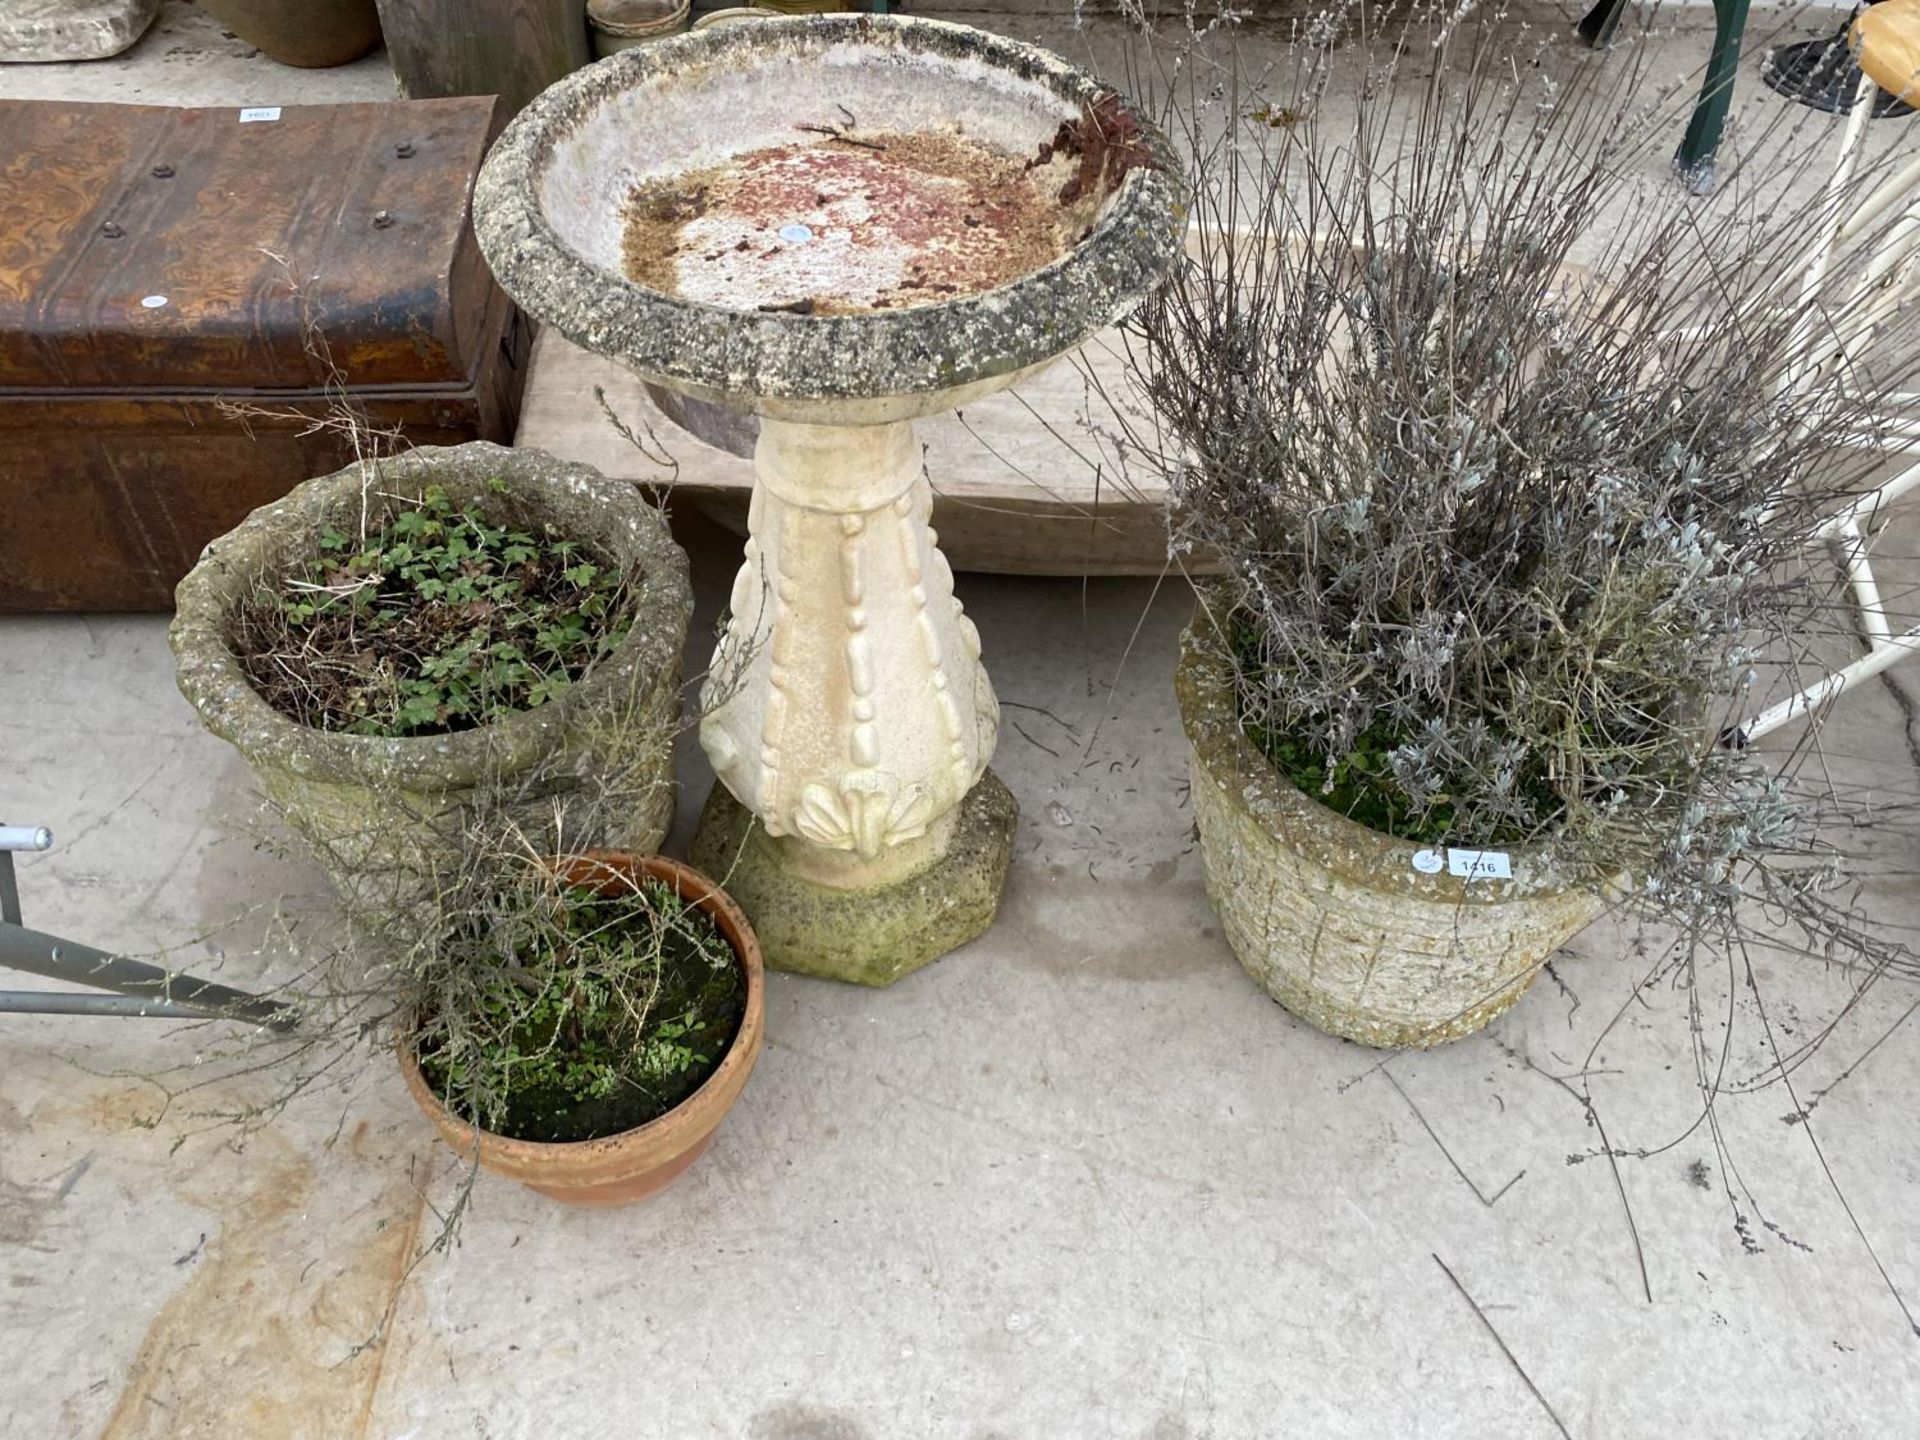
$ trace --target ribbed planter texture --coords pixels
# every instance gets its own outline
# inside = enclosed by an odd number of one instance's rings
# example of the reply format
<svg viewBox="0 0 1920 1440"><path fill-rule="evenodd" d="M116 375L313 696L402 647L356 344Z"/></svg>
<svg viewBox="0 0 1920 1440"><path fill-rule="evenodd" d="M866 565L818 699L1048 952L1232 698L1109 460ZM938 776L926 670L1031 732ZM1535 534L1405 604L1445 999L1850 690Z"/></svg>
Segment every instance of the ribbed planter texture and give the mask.
<svg viewBox="0 0 1920 1440"><path fill-rule="evenodd" d="M485 806L491 824L511 821L548 849L598 844L645 852L657 848L673 815L672 744L679 719L682 654L692 605L687 562L658 511L629 486L539 452L477 442L453 448L423 448L304 483L212 544L178 588L171 634L179 687L208 729L241 751L274 811L310 846L352 915L380 924L398 918L460 860L464 832L477 804ZM364 506L402 508L436 484L457 504L478 499L489 513L537 531L544 525L621 568L635 594L632 629L620 646L556 699L475 729L437 736L387 738L320 731L283 716L254 690L229 644L240 607L315 553L323 527L356 533Z"/></svg>
<svg viewBox="0 0 1920 1440"><path fill-rule="evenodd" d="M713 881L689 867L661 856L596 852L571 862L569 877L573 882L608 891L622 882L596 883L610 871L631 878L650 876L670 884L712 920L732 947L746 983L745 1006L738 1031L720 1065L693 1094L672 1110L645 1125L607 1137L571 1143L543 1143L498 1136L454 1116L428 1086L409 1035L398 1046L401 1069L410 1093L449 1146L476 1161L482 1170L515 1181L548 1198L575 1206L604 1207L628 1204L665 1189L705 1153L717 1129L747 1084L764 1039L764 966L758 943L743 913Z"/></svg>
<svg viewBox="0 0 1920 1440"><path fill-rule="evenodd" d="M1175 688L1191 750L1191 787L1210 899L1242 967L1281 1005L1326 1033L1378 1048L1425 1048L1478 1031L1517 1002L1555 951L1600 914L1607 902L1603 891L1554 872L1541 849L1503 851L1512 879L1453 875L1448 852L1397 840L1348 820L1299 790L1261 755L1241 732L1233 668L1203 604L1184 638Z"/></svg>

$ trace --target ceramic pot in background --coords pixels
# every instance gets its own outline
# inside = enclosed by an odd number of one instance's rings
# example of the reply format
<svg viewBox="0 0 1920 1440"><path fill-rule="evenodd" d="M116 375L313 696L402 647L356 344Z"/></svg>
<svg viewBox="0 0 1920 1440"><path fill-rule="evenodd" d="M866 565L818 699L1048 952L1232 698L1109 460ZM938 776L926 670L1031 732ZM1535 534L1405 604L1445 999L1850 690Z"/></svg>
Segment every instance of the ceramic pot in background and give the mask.
<svg viewBox="0 0 1920 1440"><path fill-rule="evenodd" d="M199 4L245 41L280 63L301 68L325 68L346 64L365 55L381 42L381 30L375 0L198 0Z"/></svg>
<svg viewBox="0 0 1920 1440"><path fill-rule="evenodd" d="M776 12L741 6L734 6L705 13L694 19L691 29L702 30L758 20L779 18Z"/></svg>
<svg viewBox="0 0 1920 1440"><path fill-rule="evenodd" d="M601 58L675 34L687 28L691 0L588 0L587 13L595 55Z"/></svg>
<svg viewBox="0 0 1920 1440"><path fill-rule="evenodd" d="M570 1205L590 1207L620 1206L655 1194L675 1181L706 1151L717 1129L743 1091L764 1039L764 969L758 942L743 913L716 884L694 869L666 857L601 851L566 861L566 877L574 883L610 891L644 875L667 882L711 919L732 947L746 983L745 1005L738 1031L720 1065L690 1097L650 1123L612 1136L574 1143L545 1143L500 1137L455 1117L425 1083L410 1036L399 1045L399 1062L409 1091L449 1146L464 1156L476 1156L481 1170L511 1179L544 1196Z"/></svg>

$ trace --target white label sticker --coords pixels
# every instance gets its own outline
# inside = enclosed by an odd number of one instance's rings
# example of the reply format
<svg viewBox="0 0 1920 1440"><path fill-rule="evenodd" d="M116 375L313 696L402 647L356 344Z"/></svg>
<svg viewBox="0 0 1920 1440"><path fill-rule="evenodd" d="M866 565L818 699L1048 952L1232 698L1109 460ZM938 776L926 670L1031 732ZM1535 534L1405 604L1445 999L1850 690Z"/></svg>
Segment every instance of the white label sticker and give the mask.
<svg viewBox="0 0 1920 1440"><path fill-rule="evenodd" d="M1459 849L1448 849L1447 856L1449 872L1453 875L1471 879L1512 879L1510 855L1506 852Z"/></svg>
<svg viewBox="0 0 1920 1440"><path fill-rule="evenodd" d="M140 302L143 307L151 310L165 307L168 303L168 296L155 294L144 297Z"/></svg>
<svg viewBox="0 0 1920 1440"><path fill-rule="evenodd" d="M1432 849L1421 849L1413 855L1411 862L1414 869L1425 874L1435 874L1445 867L1445 862L1440 853Z"/></svg>
<svg viewBox="0 0 1920 1440"><path fill-rule="evenodd" d="M281 107L267 107L244 108L239 111L239 123L274 122L280 120L282 113Z"/></svg>

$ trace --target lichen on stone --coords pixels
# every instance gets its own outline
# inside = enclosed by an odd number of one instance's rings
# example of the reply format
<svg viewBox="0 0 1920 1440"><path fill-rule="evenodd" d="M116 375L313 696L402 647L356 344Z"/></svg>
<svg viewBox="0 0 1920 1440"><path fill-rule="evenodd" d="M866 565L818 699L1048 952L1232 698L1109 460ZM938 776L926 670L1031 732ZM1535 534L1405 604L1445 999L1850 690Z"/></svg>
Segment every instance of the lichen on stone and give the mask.
<svg viewBox="0 0 1920 1440"><path fill-rule="evenodd" d="M644 851L657 848L672 814L671 748L678 721L682 652L692 602L686 560L657 511L632 489L538 452L477 443L454 448L424 447L307 482L211 544L178 590L170 635L179 687L210 731L233 744L247 760L272 811L305 841L351 912L378 924L411 907L456 860L477 807L536 836L565 830L577 843L610 843ZM485 498L497 481L558 532L578 537L622 566L635 593L632 627L623 643L549 704L456 734L395 738L323 732L276 712L251 686L232 647L233 618L264 582L309 555L325 525L352 524L371 494L417 499L433 484L457 501Z"/></svg>
<svg viewBox="0 0 1920 1440"><path fill-rule="evenodd" d="M698 32L629 52L570 76L540 96L503 132L475 185L474 215L481 246L500 283L527 311L589 350L619 359L641 374L709 398L841 399L943 392L1050 360L1123 316L1158 283L1180 250L1184 198L1172 149L1147 119L1100 81L1039 48L960 25L900 17L826 16ZM1132 145L1156 163L1127 166L1080 240L1053 262L997 287L909 309L823 315L695 302L633 284L620 274L617 242L599 258L601 228L617 235L617 215L631 185L618 177L647 174L654 99L697 92L718 76L796 63L837 68L835 86L816 85L818 116L793 115L795 123L843 124L840 107L853 108L860 129L897 129L885 115L858 111L860 71L919 64L947 79L956 118L970 93L990 98L1013 90L1056 112L1033 136L1037 148L1058 124L1104 104L1109 121L1124 117ZM555 197L565 194L592 217L558 220ZM757 125L726 145L749 150L775 126Z"/></svg>
<svg viewBox="0 0 1920 1440"><path fill-rule="evenodd" d="M1606 909L1606 887L1555 872L1544 845L1511 853L1512 880L1462 878L1416 865L1422 847L1362 827L1297 790L1240 732L1231 658L1214 630L1204 601L1184 637L1175 687L1192 752L1191 789L1210 899L1241 966L1285 1008L1327 1033L1379 1048L1424 1048L1474 1032L1518 1001L1556 950Z"/></svg>

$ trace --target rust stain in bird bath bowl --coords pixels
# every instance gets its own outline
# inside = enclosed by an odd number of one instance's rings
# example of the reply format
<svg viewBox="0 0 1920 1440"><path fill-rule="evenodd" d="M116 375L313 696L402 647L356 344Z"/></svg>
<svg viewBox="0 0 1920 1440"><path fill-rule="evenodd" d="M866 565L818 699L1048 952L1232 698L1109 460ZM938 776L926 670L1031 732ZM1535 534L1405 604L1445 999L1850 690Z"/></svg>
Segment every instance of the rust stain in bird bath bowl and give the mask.
<svg viewBox="0 0 1920 1440"><path fill-rule="evenodd" d="M1015 381L1119 318L1154 286L1177 252L1182 196L1173 154L1140 111L1095 78L1032 46L942 22L851 15L767 22L676 37L595 64L546 91L500 138L477 184L473 210L483 249L504 287L530 312L576 341L692 398L802 423L873 424L933 414Z"/></svg>
<svg viewBox="0 0 1920 1440"><path fill-rule="evenodd" d="M714 165L636 185L626 207L625 273L638 284L685 300L746 308L828 314L903 308L990 290L1051 263L1084 235L1099 209L1100 189L1078 185L1079 151L1048 146L1043 159L1018 155L954 131L909 134L823 127L823 138L755 149Z"/></svg>

